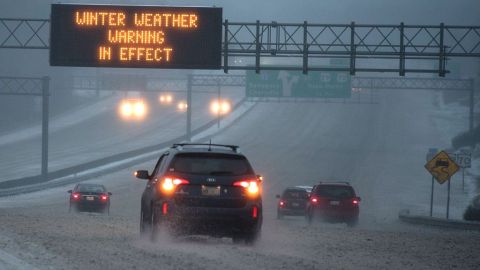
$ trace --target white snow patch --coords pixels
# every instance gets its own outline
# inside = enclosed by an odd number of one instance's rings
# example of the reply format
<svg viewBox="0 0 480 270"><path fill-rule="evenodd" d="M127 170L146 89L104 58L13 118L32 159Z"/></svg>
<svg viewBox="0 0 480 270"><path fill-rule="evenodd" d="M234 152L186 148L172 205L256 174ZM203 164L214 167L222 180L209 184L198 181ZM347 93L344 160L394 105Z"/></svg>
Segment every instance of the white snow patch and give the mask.
<svg viewBox="0 0 480 270"><path fill-rule="evenodd" d="M78 124L94 117L97 115L110 110L118 101L118 97L112 96L113 97L106 98L100 101L78 109L67 114L52 118L49 123L49 133L55 132ZM33 126L19 130L14 131L0 136L0 146L32 138L41 135L42 128L41 123Z"/></svg>

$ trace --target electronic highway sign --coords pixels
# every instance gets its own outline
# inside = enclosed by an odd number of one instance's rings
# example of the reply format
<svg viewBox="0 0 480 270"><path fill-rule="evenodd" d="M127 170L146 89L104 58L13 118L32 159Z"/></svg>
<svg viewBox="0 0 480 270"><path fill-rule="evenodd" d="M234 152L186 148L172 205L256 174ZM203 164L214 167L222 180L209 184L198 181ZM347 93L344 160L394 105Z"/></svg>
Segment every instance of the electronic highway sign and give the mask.
<svg viewBox="0 0 480 270"><path fill-rule="evenodd" d="M99 5L51 4L50 61L51 66L110 67L146 68L199 69L221 69L222 13L222 8L198 7L100 5Z"/></svg>

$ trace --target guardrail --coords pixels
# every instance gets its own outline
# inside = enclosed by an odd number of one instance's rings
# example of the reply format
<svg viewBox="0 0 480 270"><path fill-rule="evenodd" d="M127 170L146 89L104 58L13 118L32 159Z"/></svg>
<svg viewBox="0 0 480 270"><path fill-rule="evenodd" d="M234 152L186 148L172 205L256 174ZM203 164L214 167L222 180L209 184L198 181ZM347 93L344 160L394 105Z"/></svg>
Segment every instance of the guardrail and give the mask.
<svg viewBox="0 0 480 270"><path fill-rule="evenodd" d="M448 219L432 217L427 216L415 215L410 214L410 210L402 210L399 214L399 219L404 222L414 224L434 226L448 228L466 230L476 230L480 231L480 222L476 222L459 220Z"/></svg>

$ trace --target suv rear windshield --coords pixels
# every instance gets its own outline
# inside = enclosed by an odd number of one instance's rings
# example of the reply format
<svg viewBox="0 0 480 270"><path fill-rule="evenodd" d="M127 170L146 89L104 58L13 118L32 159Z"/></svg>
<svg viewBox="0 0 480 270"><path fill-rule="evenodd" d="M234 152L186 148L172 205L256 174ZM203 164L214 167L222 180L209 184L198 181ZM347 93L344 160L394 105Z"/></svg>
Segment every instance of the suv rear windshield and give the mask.
<svg viewBox="0 0 480 270"><path fill-rule="evenodd" d="M336 198L350 198L355 196L355 194L353 188L349 186L331 185L321 185L316 188L315 192L318 196Z"/></svg>
<svg viewBox="0 0 480 270"><path fill-rule="evenodd" d="M306 199L308 198L308 194L306 191L298 190L286 190L283 195L283 198L288 199Z"/></svg>
<svg viewBox="0 0 480 270"><path fill-rule="evenodd" d="M254 174L245 156L224 154L200 153L190 153L188 154L177 154L174 159L168 171L173 171L183 173L209 175L237 175Z"/></svg>

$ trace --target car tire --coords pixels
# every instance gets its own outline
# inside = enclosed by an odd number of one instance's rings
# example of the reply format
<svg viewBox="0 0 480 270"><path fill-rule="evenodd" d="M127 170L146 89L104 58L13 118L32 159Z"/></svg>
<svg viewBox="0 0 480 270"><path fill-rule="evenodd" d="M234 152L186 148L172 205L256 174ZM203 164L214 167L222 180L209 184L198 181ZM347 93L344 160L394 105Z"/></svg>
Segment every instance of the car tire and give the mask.
<svg viewBox="0 0 480 270"><path fill-rule="evenodd" d="M109 217L110 213L110 206L108 206L103 210L103 214L106 215L108 215Z"/></svg>
<svg viewBox="0 0 480 270"><path fill-rule="evenodd" d="M251 231L253 232L249 232L244 235L244 240L246 245L253 245L257 242L260 237L260 231Z"/></svg>
<svg viewBox="0 0 480 270"><path fill-rule="evenodd" d="M160 222L158 210L156 207L152 206L151 224L150 237L150 241L152 242L156 242L160 229Z"/></svg>
<svg viewBox="0 0 480 270"><path fill-rule="evenodd" d="M244 238L240 235L236 235L232 236L232 242L235 244L240 244L244 242Z"/></svg>
<svg viewBox="0 0 480 270"><path fill-rule="evenodd" d="M152 220L151 211L149 213L142 204L140 218L140 234L143 236L149 235L151 231L152 224Z"/></svg>
<svg viewBox="0 0 480 270"><path fill-rule="evenodd" d="M260 231L252 231L250 232L246 232L241 234L237 234L233 236L232 237L232 242L235 244L239 244L254 245L259 238L260 234Z"/></svg>
<svg viewBox="0 0 480 270"><path fill-rule="evenodd" d="M311 225L313 223L314 215L312 210L308 210L305 216L308 224Z"/></svg>
<svg viewBox="0 0 480 270"><path fill-rule="evenodd" d="M354 227L358 225L358 218L354 218L354 219L347 221L346 223L348 227Z"/></svg>

